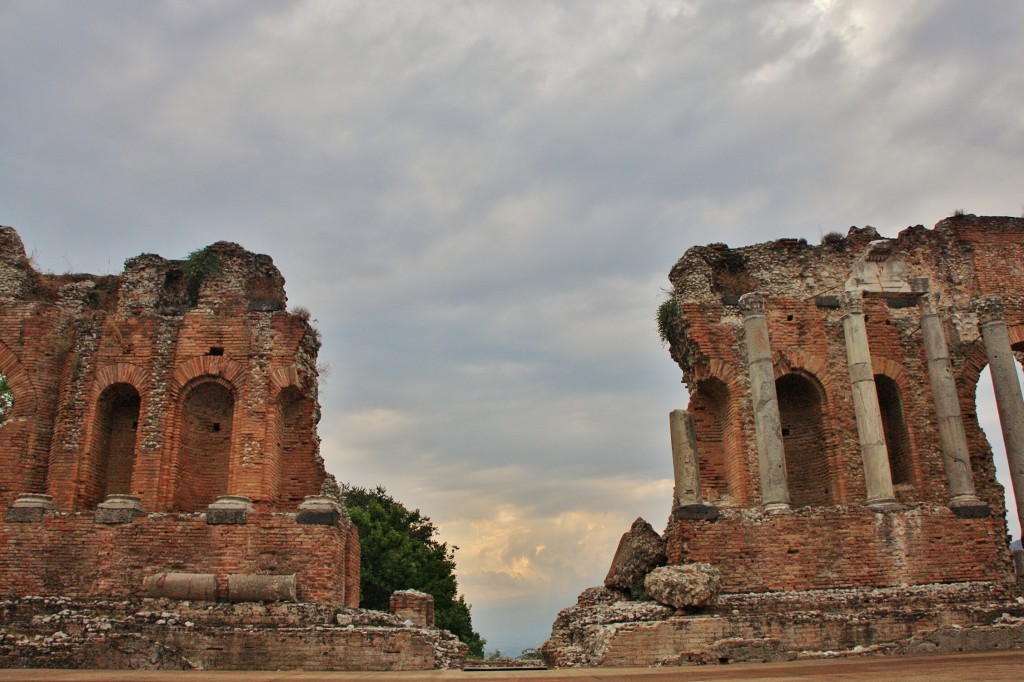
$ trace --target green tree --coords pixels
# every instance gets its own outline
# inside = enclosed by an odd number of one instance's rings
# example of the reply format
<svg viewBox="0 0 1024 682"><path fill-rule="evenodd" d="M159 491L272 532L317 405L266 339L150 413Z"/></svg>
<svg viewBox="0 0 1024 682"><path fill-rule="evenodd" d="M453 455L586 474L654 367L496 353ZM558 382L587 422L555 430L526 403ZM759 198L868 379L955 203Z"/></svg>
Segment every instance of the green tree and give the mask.
<svg viewBox="0 0 1024 682"><path fill-rule="evenodd" d="M8 382L7 378L4 374L0 373L0 425L4 422L8 412L13 405L13 395Z"/></svg>
<svg viewBox="0 0 1024 682"><path fill-rule="evenodd" d="M470 606L458 592L454 554L457 547L436 540L437 527L417 509L411 511L388 494L382 485L370 490L354 486L345 486L343 490L350 517L359 530L361 543L361 598L363 608L387 611L392 591L413 589L432 595L435 600L435 622L438 627L448 630L469 646L469 656L482 658L485 641L472 628Z"/></svg>

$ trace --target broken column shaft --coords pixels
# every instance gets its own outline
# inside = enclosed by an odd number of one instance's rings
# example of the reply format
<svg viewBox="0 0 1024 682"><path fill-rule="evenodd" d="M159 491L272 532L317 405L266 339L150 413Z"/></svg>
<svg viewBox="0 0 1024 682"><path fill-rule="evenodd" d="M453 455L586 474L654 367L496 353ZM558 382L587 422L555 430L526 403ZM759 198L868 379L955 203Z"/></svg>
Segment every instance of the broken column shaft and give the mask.
<svg viewBox="0 0 1024 682"><path fill-rule="evenodd" d="M886 443L874 377L863 310L862 294L858 291L848 292L848 311L843 321L849 371L852 385L854 407L865 477L867 506L877 510L886 510L896 506Z"/></svg>
<svg viewBox="0 0 1024 682"><path fill-rule="evenodd" d="M1011 477L1011 481L1020 522L1024 525L1024 404L1007 327L1003 317L1005 306L999 297L985 297L976 302L979 319L979 325L988 358L996 401Z"/></svg>
<svg viewBox="0 0 1024 682"><path fill-rule="evenodd" d="M753 404L754 422L759 465L762 503L767 511L781 511L789 508L790 499L787 480L785 453L781 430L781 420L777 396L765 308L767 295L762 292L750 292L740 297L739 304L744 316L744 327L748 358L751 396Z"/></svg>
<svg viewBox="0 0 1024 682"><path fill-rule="evenodd" d="M971 466L968 446L943 327L936 309L934 295L925 293L919 300L921 308L920 325L937 420L939 441L950 495L949 506L955 511L965 512L969 509L988 512L987 505L977 497Z"/></svg>

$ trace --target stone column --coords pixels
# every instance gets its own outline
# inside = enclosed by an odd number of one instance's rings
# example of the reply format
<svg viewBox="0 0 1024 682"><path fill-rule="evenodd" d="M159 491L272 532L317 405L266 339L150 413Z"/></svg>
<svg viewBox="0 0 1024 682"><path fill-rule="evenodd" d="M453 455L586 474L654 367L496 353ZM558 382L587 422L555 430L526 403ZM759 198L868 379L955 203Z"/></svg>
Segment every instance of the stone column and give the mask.
<svg viewBox="0 0 1024 682"><path fill-rule="evenodd" d="M765 309L767 294L763 292L749 292L740 297L739 302L744 318L744 326L748 358L751 396L753 405L755 431L759 462L762 503L767 511L788 511L790 501L780 417Z"/></svg>
<svg viewBox="0 0 1024 682"><path fill-rule="evenodd" d="M976 301L980 329L988 357L995 396L1010 472L1013 491L1020 520L1024 526L1024 405L1007 328L1003 316L1005 306L999 297L986 297Z"/></svg>
<svg viewBox="0 0 1024 682"><path fill-rule="evenodd" d="M977 497L971 466L968 446L960 409L958 396L942 324L936 309L936 294L925 293L919 299L921 314L920 323L932 394L936 411L939 441L950 495L949 507L959 516L970 518L988 515L989 510L986 504Z"/></svg>
<svg viewBox="0 0 1024 682"><path fill-rule="evenodd" d="M848 311L843 321L849 371L852 383L853 399L866 483L866 505L880 512L898 508L894 495L890 468L881 415L874 378L863 310L862 294L858 291L847 292Z"/></svg>
<svg viewBox="0 0 1024 682"><path fill-rule="evenodd" d="M675 410L669 413L675 488L674 494L676 506L681 507L701 504L698 455L693 415L686 410Z"/></svg>

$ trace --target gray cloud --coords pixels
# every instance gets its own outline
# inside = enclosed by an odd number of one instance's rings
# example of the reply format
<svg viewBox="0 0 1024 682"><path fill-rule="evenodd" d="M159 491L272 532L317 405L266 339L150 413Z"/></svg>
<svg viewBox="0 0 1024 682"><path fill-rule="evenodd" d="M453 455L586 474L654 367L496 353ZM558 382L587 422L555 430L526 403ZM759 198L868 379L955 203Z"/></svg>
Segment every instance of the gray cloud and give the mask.
<svg viewBox="0 0 1024 682"><path fill-rule="evenodd" d="M653 316L668 269L690 245L721 240L735 245L784 236L807 237L868 222L891 234L909 224L931 223L959 208L990 215L1020 213L1024 44L1020 5L1014 2L783 1L746 4L695 2L350 2L86 3L15 2L0 7L0 222L16 226L46 268L117 273L123 260L144 251L174 257L223 238L272 255L287 278L291 301L311 307L326 338L322 356L334 369L322 393L324 453L339 478L366 485L380 483L436 520L459 549L461 579L484 635L506 650L539 643L555 611L601 577L618 536L638 514L661 526L668 510L670 467L665 413L686 403L678 372L655 338Z"/></svg>

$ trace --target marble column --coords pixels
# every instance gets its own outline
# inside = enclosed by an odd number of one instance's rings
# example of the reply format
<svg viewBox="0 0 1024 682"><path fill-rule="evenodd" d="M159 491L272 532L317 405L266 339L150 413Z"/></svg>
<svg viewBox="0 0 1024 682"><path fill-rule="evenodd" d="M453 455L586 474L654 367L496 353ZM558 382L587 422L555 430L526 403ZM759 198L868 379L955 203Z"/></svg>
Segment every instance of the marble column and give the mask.
<svg viewBox="0 0 1024 682"><path fill-rule="evenodd" d="M699 464L693 415L686 410L675 410L669 413L675 488L674 494L676 506L681 507L701 504L701 491L699 475Z"/></svg>
<svg viewBox="0 0 1024 682"><path fill-rule="evenodd" d="M1001 298L992 296L976 300L980 329L988 357L995 396L1010 472L1013 491L1020 520L1024 525L1024 404L1006 324L1003 318L1005 308Z"/></svg>
<svg viewBox="0 0 1024 682"><path fill-rule="evenodd" d="M765 310L767 294L763 292L749 292L740 297L739 303L744 319L744 326L748 358L751 394L753 405L755 433L758 453L762 502L767 511L788 511L790 500L786 470L785 453L781 430L781 421L775 384L774 371Z"/></svg>
<svg viewBox="0 0 1024 682"><path fill-rule="evenodd" d="M971 466L968 446L943 327L936 308L937 294L925 293L919 298L920 324L930 383L937 419L939 441L950 495L949 507L959 515L971 517L988 514L988 506L977 497Z"/></svg>
<svg viewBox="0 0 1024 682"><path fill-rule="evenodd" d="M847 292L848 311L843 320L848 364L852 385L854 407L866 483L866 505L872 508L881 511L898 508L894 495L887 449L870 354L861 292Z"/></svg>

